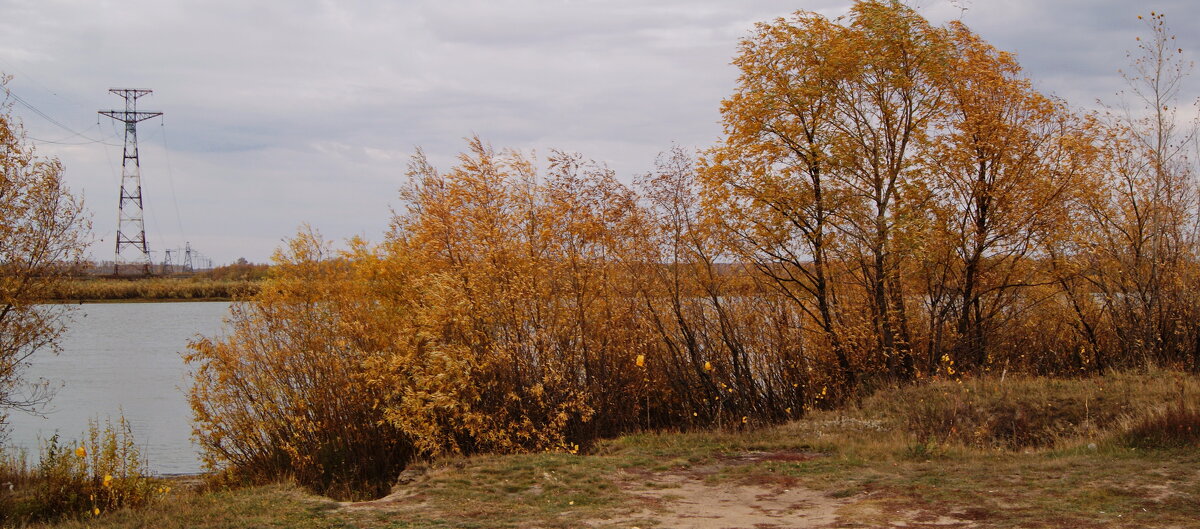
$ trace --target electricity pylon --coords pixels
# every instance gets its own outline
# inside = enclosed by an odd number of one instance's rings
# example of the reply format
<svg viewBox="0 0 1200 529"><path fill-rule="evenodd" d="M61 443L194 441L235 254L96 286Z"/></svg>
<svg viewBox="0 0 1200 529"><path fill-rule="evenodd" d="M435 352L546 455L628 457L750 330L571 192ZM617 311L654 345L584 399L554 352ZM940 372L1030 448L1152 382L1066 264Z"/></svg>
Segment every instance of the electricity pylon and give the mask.
<svg viewBox="0 0 1200 529"><path fill-rule="evenodd" d="M100 114L125 123L124 153L122 163L122 177L120 193L118 225L116 235L116 253L114 261L114 275L119 275L119 267L122 261L122 247L132 247L141 254L138 259L142 265L144 274L150 275L151 260L145 235L139 159L138 154L136 123L162 115L162 112L136 111L136 99L153 92L148 89L120 89L114 88L109 91L125 98L125 110L98 111Z"/></svg>

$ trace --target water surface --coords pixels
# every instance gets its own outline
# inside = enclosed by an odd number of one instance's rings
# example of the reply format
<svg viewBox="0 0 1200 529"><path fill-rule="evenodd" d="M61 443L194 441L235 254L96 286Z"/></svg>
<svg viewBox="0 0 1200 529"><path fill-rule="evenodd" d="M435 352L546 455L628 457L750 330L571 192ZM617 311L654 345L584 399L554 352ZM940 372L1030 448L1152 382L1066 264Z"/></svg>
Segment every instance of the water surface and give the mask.
<svg viewBox="0 0 1200 529"><path fill-rule="evenodd" d="M186 402L187 370L181 357L188 341L197 335L216 336L231 304L223 302L175 302L170 303L124 303L79 305L72 313L62 343L63 351L60 355L36 354L26 374L27 379L45 378L58 390L40 418L16 411L9 414L10 444L36 454L39 439L47 439L57 431L63 441L82 438L89 419L117 418L121 413L130 422L134 437L154 474L196 473L201 470L196 449L191 442L190 410Z"/></svg>

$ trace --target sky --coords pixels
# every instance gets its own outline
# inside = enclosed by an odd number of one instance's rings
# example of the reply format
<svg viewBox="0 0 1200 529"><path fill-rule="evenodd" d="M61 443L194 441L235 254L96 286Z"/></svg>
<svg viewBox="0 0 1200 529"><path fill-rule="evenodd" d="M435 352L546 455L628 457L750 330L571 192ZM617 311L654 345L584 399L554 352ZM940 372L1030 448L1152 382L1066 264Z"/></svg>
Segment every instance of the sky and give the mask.
<svg viewBox="0 0 1200 529"><path fill-rule="evenodd" d="M828 0L661 0L258 0L0 0L0 71L13 77L7 87L24 102L12 107L40 154L62 160L67 182L93 212L95 260L112 259L119 195L122 128L96 111L122 108L123 101L108 88L150 88L155 93L139 100L139 109L165 113L138 126L147 237L156 263L166 250L190 245L220 265L241 258L260 263L306 222L334 242L357 236L379 241L394 210L402 208L398 194L410 156L419 146L439 168L448 170L469 136L477 135L495 147L545 153L552 149L572 151L610 167L625 181L652 169L656 155L676 145L697 150L715 144L721 136L719 104L734 89L737 73L730 61L754 24L804 9L835 17L846 13L851 2ZM1095 108L1099 99L1116 104L1127 53L1148 30L1136 16L1162 11L1185 53L1200 48L1200 2L1184 0L910 0L910 4L936 24L959 18L997 48L1014 52L1037 88L1082 109ZM1191 80L1185 94L1200 95Z"/></svg>

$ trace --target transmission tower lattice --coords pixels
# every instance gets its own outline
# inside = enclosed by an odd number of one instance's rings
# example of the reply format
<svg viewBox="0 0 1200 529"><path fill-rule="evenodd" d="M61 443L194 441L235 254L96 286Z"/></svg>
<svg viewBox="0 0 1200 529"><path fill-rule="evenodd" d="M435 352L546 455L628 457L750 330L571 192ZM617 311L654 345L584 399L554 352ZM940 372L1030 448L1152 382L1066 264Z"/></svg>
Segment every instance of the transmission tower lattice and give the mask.
<svg viewBox="0 0 1200 529"><path fill-rule="evenodd" d="M122 177L120 193L118 225L116 235L116 253L114 263L114 275L119 275L123 248L131 248L141 253L135 260L141 264L144 274L150 274L151 261L145 234L139 158L138 153L136 124L141 121L160 116L162 112L136 111L137 99L153 92L148 89L121 89L113 88L108 91L125 98L125 110L98 111L100 114L125 123L124 153L122 163Z"/></svg>

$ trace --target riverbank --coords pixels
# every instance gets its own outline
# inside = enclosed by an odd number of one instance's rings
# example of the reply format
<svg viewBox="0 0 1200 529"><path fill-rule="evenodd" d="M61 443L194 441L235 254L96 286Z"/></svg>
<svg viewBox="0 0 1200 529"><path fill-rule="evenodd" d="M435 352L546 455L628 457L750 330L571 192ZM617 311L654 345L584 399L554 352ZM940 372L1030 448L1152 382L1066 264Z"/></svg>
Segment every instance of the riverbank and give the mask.
<svg viewBox="0 0 1200 529"><path fill-rule="evenodd" d="M400 475L391 495L365 502L337 502L286 484L231 489L189 490L182 486L146 508L58 523L49 528L108 527L214 528L237 527L488 528L811 527L1130 527L1192 527L1200 507L1200 418L1196 375L1161 372L1070 380L1054 379L943 381L882 392L847 410L814 412L800 420L760 430L636 434L598 443L585 455L550 453L446 458L412 466Z"/></svg>
<svg viewBox="0 0 1200 529"><path fill-rule="evenodd" d="M151 278L96 278L74 279L61 282L42 300L46 302L69 303L86 302L155 302L178 301L230 301L254 295L259 289L260 281L251 280L214 279L203 277L155 277Z"/></svg>
<svg viewBox="0 0 1200 529"><path fill-rule="evenodd" d="M50 525L55 528L108 527L204 528L257 527L328 528L336 527L433 529L446 527L543 528L593 527L600 528L839 527L1189 527L1200 507L1200 453L1194 449L1141 452L1107 445L1013 454L953 450L927 456L893 449L865 440L871 429L829 416L752 434L654 434L631 436L606 443L593 455L544 454L476 457L446 460L406 472L392 495L371 502L343 503L316 496L288 484L202 492L182 489L148 508ZM859 440L836 447L814 433L823 430Z"/></svg>

